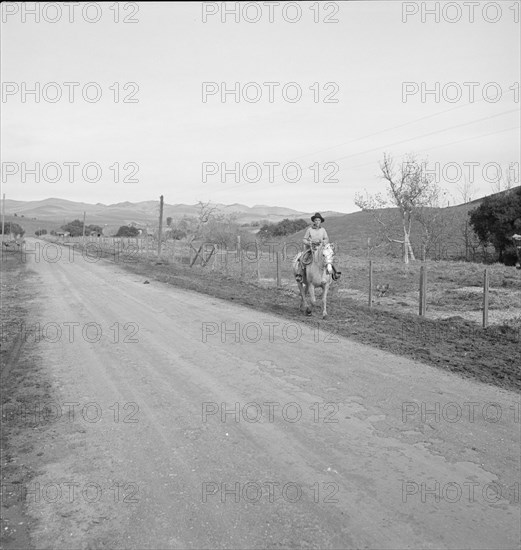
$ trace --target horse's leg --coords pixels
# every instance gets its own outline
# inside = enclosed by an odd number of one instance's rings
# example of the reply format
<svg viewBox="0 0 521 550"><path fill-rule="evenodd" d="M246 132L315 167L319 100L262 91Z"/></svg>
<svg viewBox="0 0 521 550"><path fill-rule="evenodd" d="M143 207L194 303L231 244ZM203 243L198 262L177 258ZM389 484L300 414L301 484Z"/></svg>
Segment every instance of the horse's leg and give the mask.
<svg viewBox="0 0 521 550"><path fill-rule="evenodd" d="M307 315L311 315L311 309L307 301L306 296L307 296L309 292L310 284L307 278L306 273L307 270L304 270L304 276L303 283L298 285L301 287L301 294L302 302L301 302L305 307L306 316Z"/></svg>
<svg viewBox="0 0 521 550"><path fill-rule="evenodd" d="M299 288L300 298L299 310L302 311L303 307L305 303L304 292L304 286L301 282L297 282L298 288Z"/></svg>
<svg viewBox="0 0 521 550"><path fill-rule="evenodd" d="M322 314L323 319L327 319L327 296L330 283L326 283L323 287L323 298L322 296L323 304L323 316Z"/></svg>
<svg viewBox="0 0 521 550"><path fill-rule="evenodd" d="M309 283L308 285L309 289L309 293L311 302L314 307L316 304L315 288L313 283Z"/></svg>
<svg viewBox="0 0 521 550"><path fill-rule="evenodd" d="M300 294L300 298L299 311L302 311L304 305L307 314L310 315L311 311L307 303L305 295L307 291L307 286L302 282L297 282Z"/></svg>

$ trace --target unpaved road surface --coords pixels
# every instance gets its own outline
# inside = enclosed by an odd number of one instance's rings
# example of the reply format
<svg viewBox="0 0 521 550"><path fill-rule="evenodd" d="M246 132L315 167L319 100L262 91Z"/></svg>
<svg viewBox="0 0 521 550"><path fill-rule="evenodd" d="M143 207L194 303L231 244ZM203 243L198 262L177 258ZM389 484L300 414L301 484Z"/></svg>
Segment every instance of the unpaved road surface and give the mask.
<svg viewBox="0 0 521 550"><path fill-rule="evenodd" d="M46 336L39 341L28 333L21 353L36 359L53 386L52 403L45 409L56 418L42 431L34 430L33 446L28 446L26 461L40 465L24 500L31 523L31 543L37 548L436 548L519 548L521 527L519 497L520 461L519 395L457 376L338 337L328 337L326 325L318 332L283 319L202 295L144 279L105 261L90 263L77 256L72 264L64 259L52 263L30 257L30 268L37 273L41 299L35 302L30 319Z"/></svg>

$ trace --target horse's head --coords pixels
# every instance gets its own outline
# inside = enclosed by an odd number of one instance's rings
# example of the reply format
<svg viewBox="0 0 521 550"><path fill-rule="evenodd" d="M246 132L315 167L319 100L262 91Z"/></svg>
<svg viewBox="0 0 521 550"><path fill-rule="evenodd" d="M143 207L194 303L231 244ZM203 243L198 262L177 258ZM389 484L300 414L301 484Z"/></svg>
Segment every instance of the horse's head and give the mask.
<svg viewBox="0 0 521 550"><path fill-rule="evenodd" d="M332 272L332 265L334 258L334 245L331 243L326 243L322 248L322 255L324 262L326 265L327 272L330 273Z"/></svg>

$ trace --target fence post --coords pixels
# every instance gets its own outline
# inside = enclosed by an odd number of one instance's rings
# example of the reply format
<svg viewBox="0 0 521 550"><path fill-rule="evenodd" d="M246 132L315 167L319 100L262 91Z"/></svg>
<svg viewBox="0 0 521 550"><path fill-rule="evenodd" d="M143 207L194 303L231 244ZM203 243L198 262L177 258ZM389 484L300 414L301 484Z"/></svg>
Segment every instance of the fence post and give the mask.
<svg viewBox="0 0 521 550"><path fill-rule="evenodd" d="M256 264L257 276L257 282L260 282L260 263L262 251L261 251L258 243L256 240L256 252L257 260Z"/></svg>
<svg viewBox="0 0 521 550"><path fill-rule="evenodd" d="M227 245L225 245L225 275L227 276L229 275L228 264L228 252Z"/></svg>
<svg viewBox="0 0 521 550"><path fill-rule="evenodd" d="M488 318L489 296L489 275L488 268L485 268L484 272L483 293L483 328L488 328Z"/></svg>
<svg viewBox="0 0 521 550"><path fill-rule="evenodd" d="M368 303L369 307L372 307L373 297L373 261L369 259L369 294Z"/></svg>
<svg viewBox="0 0 521 550"><path fill-rule="evenodd" d="M241 243L241 237L237 235L236 254L236 261L240 261L240 279L242 279L244 274L243 270L244 268L243 263L243 259Z"/></svg>
<svg viewBox="0 0 521 550"><path fill-rule="evenodd" d="M281 252L277 250L276 255L276 283L277 287L281 287L281 265L280 267L281 260L280 256Z"/></svg>
<svg viewBox="0 0 521 550"><path fill-rule="evenodd" d="M419 316L425 316L426 308L426 268L423 264L420 268L420 275L419 298Z"/></svg>

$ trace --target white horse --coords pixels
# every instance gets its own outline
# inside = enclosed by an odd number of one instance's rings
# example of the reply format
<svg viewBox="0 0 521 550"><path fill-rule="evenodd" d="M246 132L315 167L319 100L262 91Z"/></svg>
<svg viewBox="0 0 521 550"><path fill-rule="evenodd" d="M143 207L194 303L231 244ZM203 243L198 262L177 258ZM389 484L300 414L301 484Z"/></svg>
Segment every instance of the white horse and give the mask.
<svg viewBox="0 0 521 550"><path fill-rule="evenodd" d="M316 305L315 290L316 287L321 287L323 291L322 297L323 309L322 315L323 319L327 319L327 295L332 279L333 268L332 264L334 257L334 245L329 243L324 245L312 245L312 249L298 254L293 261L293 270L295 275L300 272L299 267L299 260L303 255L302 262L304 265L302 282L297 281L301 297L300 310L305 306L306 315L311 315L311 309L306 298L309 294L312 306Z"/></svg>

